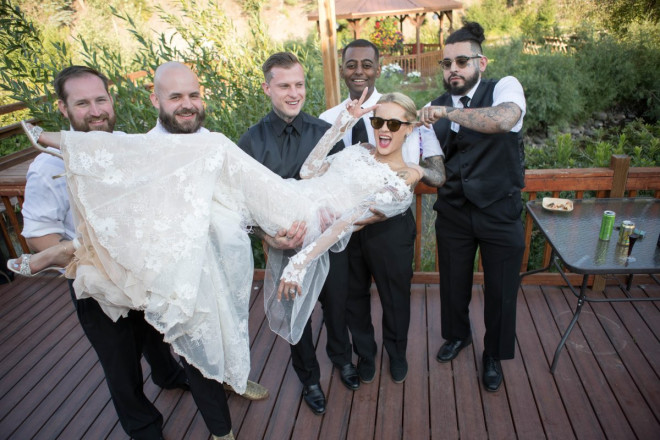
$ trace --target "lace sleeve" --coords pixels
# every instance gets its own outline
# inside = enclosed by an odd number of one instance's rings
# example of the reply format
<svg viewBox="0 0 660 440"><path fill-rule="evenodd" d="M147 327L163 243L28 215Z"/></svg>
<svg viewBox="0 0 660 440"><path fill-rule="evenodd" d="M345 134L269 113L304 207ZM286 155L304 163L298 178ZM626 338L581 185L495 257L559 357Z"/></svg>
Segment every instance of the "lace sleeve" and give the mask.
<svg viewBox="0 0 660 440"><path fill-rule="evenodd" d="M290 259L282 274L282 280L286 282L292 282L302 286L306 271L309 264L328 251L333 245L341 240L347 235L352 233L354 223L374 204L371 202L365 202L348 214L337 220L328 228L315 240L306 246Z"/></svg>
<svg viewBox="0 0 660 440"><path fill-rule="evenodd" d="M349 114L347 110L342 110L334 124L330 127L319 141L306 160L303 164L300 173L301 178L306 179L311 178L321 171L325 159L328 153L337 142L342 139L346 131L352 128L358 120Z"/></svg>
<svg viewBox="0 0 660 440"><path fill-rule="evenodd" d="M353 232L355 222L371 215L369 208L373 207L382 212L388 218L402 213L409 207L412 200L412 192L403 181L395 185L387 185L379 190L358 206L338 219L315 240L306 246L294 256L290 260L283 272L282 281L295 283L302 287L306 272L306 268L321 255L331 249L339 251L332 247ZM345 246L345 241L341 247Z"/></svg>

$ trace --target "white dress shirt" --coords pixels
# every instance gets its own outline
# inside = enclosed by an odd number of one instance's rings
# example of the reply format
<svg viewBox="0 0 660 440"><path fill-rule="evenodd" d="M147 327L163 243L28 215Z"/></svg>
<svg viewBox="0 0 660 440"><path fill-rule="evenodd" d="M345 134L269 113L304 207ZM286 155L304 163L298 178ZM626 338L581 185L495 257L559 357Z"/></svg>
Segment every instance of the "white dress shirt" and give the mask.
<svg viewBox="0 0 660 440"><path fill-rule="evenodd" d="M69 240L75 238L75 224L69 202L65 176L54 178L52 177L64 174L65 169L63 160L50 154L42 153L37 156L28 169L22 212L24 223L22 234L25 238L33 238L40 237L50 234L59 234Z"/></svg>

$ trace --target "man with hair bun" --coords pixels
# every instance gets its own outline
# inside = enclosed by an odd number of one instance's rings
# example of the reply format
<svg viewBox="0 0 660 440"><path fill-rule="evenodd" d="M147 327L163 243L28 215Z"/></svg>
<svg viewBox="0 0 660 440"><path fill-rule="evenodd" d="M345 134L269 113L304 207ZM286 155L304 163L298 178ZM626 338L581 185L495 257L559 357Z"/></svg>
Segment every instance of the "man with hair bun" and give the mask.
<svg viewBox="0 0 660 440"><path fill-rule="evenodd" d="M525 247L523 226L520 218L522 210L521 190L524 186L524 151L521 131L526 105L523 89L516 77L508 76L498 80L481 78L489 61L483 54L484 29L477 22L468 22L447 38L441 63L446 92L419 111L420 121L432 125L445 153L446 183L440 188L434 208L437 212L436 229L440 275L442 335L445 340L437 355L438 362L450 362L464 348L472 343L469 315L469 306L472 291L474 258L478 248L481 253L484 272L484 314L485 328L482 379L486 391L497 391L503 379L500 361L514 358L515 348L516 299L520 280L519 272Z"/></svg>

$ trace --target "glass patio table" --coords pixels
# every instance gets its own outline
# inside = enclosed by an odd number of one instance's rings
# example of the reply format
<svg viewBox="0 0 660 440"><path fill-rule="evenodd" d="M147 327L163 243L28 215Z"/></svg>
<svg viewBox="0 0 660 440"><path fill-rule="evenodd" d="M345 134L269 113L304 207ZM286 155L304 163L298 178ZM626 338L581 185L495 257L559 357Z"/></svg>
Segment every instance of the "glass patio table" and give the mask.
<svg viewBox="0 0 660 440"><path fill-rule="evenodd" d="M631 297L630 292L633 274L649 274L656 282L660 282L655 274L660 274L660 247L658 242L660 233L660 198L631 198L611 199L605 198L572 200L573 210L569 212L546 210L539 199L527 202L527 210L534 222L544 235L552 249L550 263L547 267L523 273L520 277L548 270L553 264L578 300L572 319L555 351L551 369L554 373L560 353L578 318L585 302L659 301L660 297ZM624 289L626 298L591 298L587 296L588 291L587 282L590 275L605 275L622 274L628 275L628 282ZM645 235L635 241L629 257L629 247L618 244L619 231L617 227L625 220L633 221L637 230L645 231ZM615 228L609 241L599 240L599 233L604 210L615 211ZM579 291L569 281L565 269L584 276Z"/></svg>

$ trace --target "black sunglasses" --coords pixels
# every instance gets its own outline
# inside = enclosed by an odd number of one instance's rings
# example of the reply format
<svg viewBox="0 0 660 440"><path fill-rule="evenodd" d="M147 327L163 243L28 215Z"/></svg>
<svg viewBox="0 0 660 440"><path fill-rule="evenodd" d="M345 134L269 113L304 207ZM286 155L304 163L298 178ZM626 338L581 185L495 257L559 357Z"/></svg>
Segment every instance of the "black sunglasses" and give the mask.
<svg viewBox="0 0 660 440"><path fill-rule="evenodd" d="M410 122L406 122L395 119L385 119L378 117L370 117L371 125L373 128L378 129L382 128L385 123L386 123L388 129L392 132L397 132L400 128L402 124L409 125L412 123Z"/></svg>
<svg viewBox="0 0 660 440"><path fill-rule="evenodd" d="M468 65L469 60L484 57L480 54L476 54L478 55L467 57L469 56L459 56L453 59L443 59L438 62L441 66L443 70L450 70L453 62L455 62L458 68L464 68Z"/></svg>

